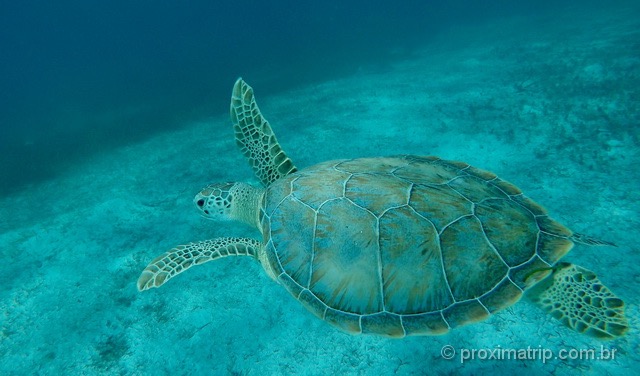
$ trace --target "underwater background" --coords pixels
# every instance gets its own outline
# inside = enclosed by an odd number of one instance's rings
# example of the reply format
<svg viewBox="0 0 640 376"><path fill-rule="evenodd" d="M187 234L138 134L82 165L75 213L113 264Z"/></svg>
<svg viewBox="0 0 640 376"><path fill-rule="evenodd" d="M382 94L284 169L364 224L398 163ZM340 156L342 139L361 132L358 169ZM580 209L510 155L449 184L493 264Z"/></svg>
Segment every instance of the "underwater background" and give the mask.
<svg viewBox="0 0 640 376"><path fill-rule="evenodd" d="M604 375L637 374L640 366L639 310L640 256L638 242L640 213L640 1L344 1L339 4L305 1L174 2L149 0L133 2L26 1L1 4L0 26L0 258L0 375L303 375L590 374ZM589 268L626 303L631 328L625 337L605 342L572 332L525 300L483 321L436 337L411 337L400 340L343 334L315 317L266 275L258 263L246 258L227 258L190 270L159 289L138 293L135 281L149 261L175 245L222 236L259 236L257 230L237 223L208 221L199 216L191 200L202 187L213 181L258 182L235 144L228 112L232 84L240 75L253 87L261 109L287 153L300 168L330 159L399 154L435 155L485 168L514 183L572 230L615 242L617 247L577 247L563 259ZM525 359L494 359L496 349L531 350Z"/></svg>

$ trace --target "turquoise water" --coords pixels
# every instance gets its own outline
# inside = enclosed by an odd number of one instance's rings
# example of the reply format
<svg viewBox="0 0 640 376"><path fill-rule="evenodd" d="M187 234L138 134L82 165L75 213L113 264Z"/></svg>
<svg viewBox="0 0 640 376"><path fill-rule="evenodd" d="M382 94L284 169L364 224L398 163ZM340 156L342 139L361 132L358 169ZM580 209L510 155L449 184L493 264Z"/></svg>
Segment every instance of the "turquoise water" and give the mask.
<svg viewBox="0 0 640 376"><path fill-rule="evenodd" d="M47 110L61 131L39 129L40 116L32 115L21 129L18 106L3 121L3 195L0 199L0 354L0 374L143 375L232 375L297 374L409 375L422 374L633 374L640 364L638 332L640 275L638 250L640 158L640 7L634 3L609 3L606 8L567 5L538 12L500 12L500 4L473 20L470 14L453 23L452 9L429 37L395 48L383 42L379 61L372 52L336 68L338 52L323 69L321 58L312 71L257 68L245 61L230 69L213 72L198 84L212 83L212 88L197 88L209 102L189 103L184 96L172 101L134 92L119 99L117 93L91 96L80 107L61 109L55 100ZM258 182L235 144L227 112L232 84L239 74L254 87L258 102L286 151L300 168L330 159L399 154L437 155L487 169L512 182L572 230L615 242L619 247L576 247L565 259L593 270L608 287L626 301L631 328L624 338L604 342L572 332L525 300L478 324L462 327L442 336L393 339L343 334L313 316L248 258L227 258L189 270L159 289L138 293L135 282L149 261L177 244L223 236L259 236L256 230L236 223L207 221L198 215L191 198L212 181ZM145 112L140 96L161 110L157 118ZM520 359L505 359L501 349L523 351ZM91 107L87 102L103 100L113 106L108 112L102 104ZM228 66L236 64L232 54L221 54ZM187 45L190 62L200 46ZM313 54L309 53L301 64L314 64ZM183 71L178 60L169 67ZM267 43L265 35L256 37L258 43ZM131 100L135 109L122 103Z"/></svg>

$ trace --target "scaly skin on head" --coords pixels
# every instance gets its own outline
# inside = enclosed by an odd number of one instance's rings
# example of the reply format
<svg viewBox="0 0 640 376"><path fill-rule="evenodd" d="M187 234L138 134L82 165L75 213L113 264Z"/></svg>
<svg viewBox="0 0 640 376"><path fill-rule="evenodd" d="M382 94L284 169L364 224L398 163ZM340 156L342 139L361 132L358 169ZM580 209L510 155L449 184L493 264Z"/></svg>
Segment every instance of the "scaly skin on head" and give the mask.
<svg viewBox="0 0 640 376"><path fill-rule="evenodd" d="M193 201L196 206L204 217L211 219L236 220L252 225L260 230L259 215L260 205L265 189L261 188L257 188L245 183L238 182L232 183L227 182L210 184L196 195Z"/></svg>

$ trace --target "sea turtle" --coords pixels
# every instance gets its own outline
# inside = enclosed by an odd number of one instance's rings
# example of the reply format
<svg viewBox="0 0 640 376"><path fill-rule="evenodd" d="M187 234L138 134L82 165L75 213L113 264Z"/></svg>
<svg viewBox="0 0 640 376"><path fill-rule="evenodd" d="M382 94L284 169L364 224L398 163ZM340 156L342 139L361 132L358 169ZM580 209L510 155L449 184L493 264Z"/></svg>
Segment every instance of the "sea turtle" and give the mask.
<svg viewBox="0 0 640 376"><path fill-rule="evenodd" d="M263 240L225 237L178 246L154 259L143 271L137 283L140 291L160 286L178 274L194 266L226 256L247 255L259 260L266 273L318 317L348 333L368 333L393 337L442 334L458 326L480 321L520 300L524 293L545 310L574 330L603 339L622 336L628 328L623 301L606 288L593 272L579 266L558 261L577 243L589 245L614 245L573 232L549 217L546 210L523 194L517 187L492 173L460 162L413 155L328 161L299 171L278 143L269 123L263 117L255 101L252 88L239 78L232 89L231 114L237 143L265 188L242 183L211 184L195 196L194 203L204 217L237 220L258 227Z"/></svg>

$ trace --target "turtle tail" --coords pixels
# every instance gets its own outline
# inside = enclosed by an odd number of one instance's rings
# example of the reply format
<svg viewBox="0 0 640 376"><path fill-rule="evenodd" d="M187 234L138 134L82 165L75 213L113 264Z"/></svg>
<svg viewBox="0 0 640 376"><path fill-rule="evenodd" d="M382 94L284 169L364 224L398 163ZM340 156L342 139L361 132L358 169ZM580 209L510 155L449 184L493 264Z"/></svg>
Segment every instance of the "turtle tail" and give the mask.
<svg viewBox="0 0 640 376"><path fill-rule="evenodd" d="M617 247L617 245L611 242L606 241L597 239L583 234L574 233L570 238L573 242L591 246L610 246Z"/></svg>

